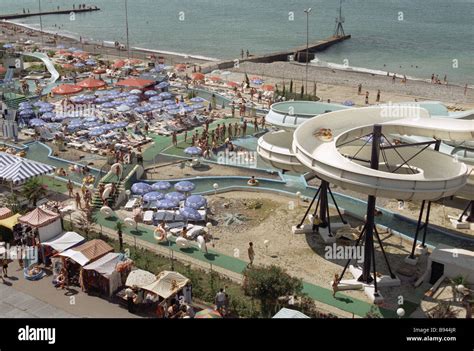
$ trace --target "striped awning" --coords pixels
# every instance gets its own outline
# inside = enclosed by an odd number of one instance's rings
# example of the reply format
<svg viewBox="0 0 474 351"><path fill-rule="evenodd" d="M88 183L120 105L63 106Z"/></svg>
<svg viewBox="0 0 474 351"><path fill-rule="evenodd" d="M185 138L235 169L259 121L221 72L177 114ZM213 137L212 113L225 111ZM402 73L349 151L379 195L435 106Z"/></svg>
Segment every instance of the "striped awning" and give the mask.
<svg viewBox="0 0 474 351"><path fill-rule="evenodd" d="M40 208L42 207L37 207L37 208L23 216L19 218L19 222L26 224L32 227L43 227L57 220L60 216L59 214L46 209Z"/></svg>
<svg viewBox="0 0 474 351"><path fill-rule="evenodd" d="M54 172L55 168L51 166L45 164L15 156L4 153L0 153L0 164L1 168L0 173L0 179L4 181L10 182L14 184L21 184L25 182L29 179L42 175L47 174Z"/></svg>
<svg viewBox="0 0 474 351"><path fill-rule="evenodd" d="M1 208L0 209L0 220L10 217L13 213L12 212L9 208L3 207Z"/></svg>

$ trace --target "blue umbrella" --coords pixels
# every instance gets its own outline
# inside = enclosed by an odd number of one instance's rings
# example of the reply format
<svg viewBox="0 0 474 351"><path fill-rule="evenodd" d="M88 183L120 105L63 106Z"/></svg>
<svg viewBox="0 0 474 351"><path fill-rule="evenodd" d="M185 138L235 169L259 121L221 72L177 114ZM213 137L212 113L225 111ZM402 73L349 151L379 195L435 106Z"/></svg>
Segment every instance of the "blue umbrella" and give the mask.
<svg viewBox="0 0 474 351"><path fill-rule="evenodd" d="M67 50L70 52L80 51L80 49L73 47L71 47Z"/></svg>
<svg viewBox="0 0 474 351"><path fill-rule="evenodd" d="M46 124L42 119L34 118L29 121L29 125L33 127L45 126L44 125Z"/></svg>
<svg viewBox="0 0 474 351"><path fill-rule="evenodd" d="M201 97L194 97L190 99L191 102L196 103L200 103L205 101L205 99Z"/></svg>
<svg viewBox="0 0 474 351"><path fill-rule="evenodd" d="M183 181L176 183L174 187L177 191L182 192L189 192L195 189L195 185L192 182L188 181Z"/></svg>
<svg viewBox="0 0 474 351"><path fill-rule="evenodd" d="M60 122L64 120L65 118L65 117L61 115L57 115L53 117L50 119L54 122Z"/></svg>
<svg viewBox="0 0 474 351"><path fill-rule="evenodd" d="M97 128L91 129L89 132L89 136L99 136L103 134L105 134L106 130L102 128L98 127Z"/></svg>
<svg viewBox="0 0 474 351"><path fill-rule="evenodd" d="M76 63L75 62L74 67L79 68L81 68L85 66L84 64L79 62L80 63Z"/></svg>
<svg viewBox="0 0 474 351"><path fill-rule="evenodd" d="M165 196L166 199L176 202L178 202L182 201L186 199L186 197L183 193L175 192L170 192L172 193L167 193Z"/></svg>
<svg viewBox="0 0 474 351"><path fill-rule="evenodd" d="M128 126L130 124L127 122L118 122L114 124L114 127L117 128L124 128Z"/></svg>
<svg viewBox="0 0 474 351"><path fill-rule="evenodd" d="M151 102L161 102L163 100L161 96L160 98L159 94L158 96L153 96L148 100Z"/></svg>
<svg viewBox="0 0 474 351"><path fill-rule="evenodd" d="M19 112L19 115L22 116L28 116L35 115L34 111L30 109L25 109L27 110L23 110Z"/></svg>
<svg viewBox="0 0 474 351"><path fill-rule="evenodd" d="M43 114L42 113L41 118L45 120L49 120L55 117L56 116L55 113L51 112L47 112Z"/></svg>
<svg viewBox="0 0 474 351"><path fill-rule="evenodd" d="M154 191L160 191L167 190L171 188L171 184L169 182L165 181L160 181L156 183L155 183L151 186Z"/></svg>
<svg viewBox="0 0 474 351"><path fill-rule="evenodd" d="M155 192L151 192L147 193L143 196L143 200L146 202L156 201L164 199L165 195L162 193L154 191Z"/></svg>
<svg viewBox="0 0 474 351"><path fill-rule="evenodd" d="M58 44L56 48L59 49L65 49L65 46L61 44L59 46Z"/></svg>
<svg viewBox="0 0 474 351"><path fill-rule="evenodd" d="M10 49L14 47L13 44L6 43L8 44L4 44L3 47L3 48L8 49Z"/></svg>
<svg viewBox="0 0 474 351"><path fill-rule="evenodd" d="M158 95L159 96L164 100L170 99L172 98L172 94L168 92L163 92Z"/></svg>
<svg viewBox="0 0 474 351"><path fill-rule="evenodd" d="M162 209L170 209L178 207L179 204L176 202L168 199L164 199L157 202L157 208Z"/></svg>
<svg viewBox="0 0 474 351"><path fill-rule="evenodd" d="M343 102L343 105L348 106L353 106L355 105L354 102L350 100L347 100Z"/></svg>
<svg viewBox="0 0 474 351"><path fill-rule="evenodd" d="M155 89L164 89L170 86L170 83L169 83L165 81L163 82L162 82L155 86Z"/></svg>
<svg viewBox="0 0 474 351"><path fill-rule="evenodd" d="M163 108L163 105L161 104L155 103L151 105L150 106L152 110L157 110Z"/></svg>
<svg viewBox="0 0 474 351"><path fill-rule="evenodd" d="M87 60L86 63L86 65L91 66L95 66L96 64L97 63L93 60Z"/></svg>
<svg viewBox="0 0 474 351"><path fill-rule="evenodd" d="M28 109L32 109L33 107L30 103L26 102L21 102L19 105L19 109L22 110Z"/></svg>
<svg viewBox="0 0 474 351"><path fill-rule="evenodd" d="M52 107L43 107L38 110L39 113L43 113L52 112L54 108Z"/></svg>
<svg viewBox="0 0 474 351"><path fill-rule="evenodd" d="M119 94L118 93L118 97L122 98L126 98L131 96L132 95L128 92L123 92Z"/></svg>
<svg viewBox="0 0 474 351"><path fill-rule="evenodd" d="M145 92L144 95L148 97L150 97L158 95L159 94L155 91L153 90L149 90Z"/></svg>
<svg viewBox="0 0 474 351"><path fill-rule="evenodd" d="M188 207L192 208L197 209L201 208L207 205L207 199L200 195L191 195L193 196L188 197L185 202L185 206Z"/></svg>
<svg viewBox="0 0 474 351"><path fill-rule="evenodd" d="M141 182L132 184L131 191L135 194L143 195L149 192L151 192L151 187L149 184Z"/></svg>
<svg viewBox="0 0 474 351"><path fill-rule="evenodd" d="M93 128L100 127L102 124L98 122L87 122L82 125L86 128Z"/></svg>
<svg viewBox="0 0 474 351"><path fill-rule="evenodd" d="M167 113L174 116L175 115L179 114L180 111L176 109L171 109L173 110L168 110Z"/></svg>
<svg viewBox="0 0 474 351"><path fill-rule="evenodd" d="M201 104L196 104L191 107L193 110L196 110L204 108L205 107Z"/></svg>
<svg viewBox="0 0 474 351"><path fill-rule="evenodd" d="M252 80L252 83L256 85L260 85L263 84L263 80L259 79L256 79Z"/></svg>
<svg viewBox="0 0 474 351"><path fill-rule="evenodd" d="M201 215L196 209L190 207L186 207L182 209L181 208L180 213L184 218L188 220L199 221L203 219Z"/></svg>
<svg viewBox="0 0 474 351"><path fill-rule="evenodd" d="M84 118L84 121L87 122L94 122L98 120L98 118L94 116L91 116Z"/></svg>
<svg viewBox="0 0 474 351"><path fill-rule="evenodd" d="M163 105L165 106L169 106L174 105L174 107L176 106L175 102L171 100L165 100L167 101L163 101Z"/></svg>
<svg viewBox="0 0 474 351"><path fill-rule="evenodd" d="M189 147L184 150L185 154L192 156L200 156L202 153L202 149L198 147L192 146L190 147Z"/></svg>
<svg viewBox="0 0 474 351"><path fill-rule="evenodd" d="M113 103L107 102L105 104L104 102L101 106L101 108L106 109L110 109L114 108L115 105Z"/></svg>

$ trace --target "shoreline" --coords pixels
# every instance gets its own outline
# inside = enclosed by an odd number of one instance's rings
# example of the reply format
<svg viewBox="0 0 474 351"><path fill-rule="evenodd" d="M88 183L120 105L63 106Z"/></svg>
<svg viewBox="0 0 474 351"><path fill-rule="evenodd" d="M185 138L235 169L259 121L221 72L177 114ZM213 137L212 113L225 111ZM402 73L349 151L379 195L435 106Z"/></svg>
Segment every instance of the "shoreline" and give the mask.
<svg viewBox="0 0 474 351"><path fill-rule="evenodd" d="M316 58L308 66L311 67L331 70L333 71L364 74L377 77L385 77L387 73L394 74L400 79L403 77L403 74L364 67L346 66L330 62L320 60L316 53ZM143 53L156 54L183 59L190 59L198 62L207 63L223 63L232 59L210 57L197 54L190 54L158 49L131 46L131 52L138 53ZM79 33L69 32L70 34L63 32L59 34L52 30L47 29L43 29L43 34L48 35L55 35L59 38L70 40L82 45L95 45L110 49L103 44L115 42L108 40L99 40L91 38L87 39L81 36ZM2 20L0 23L4 23L41 34L41 30L29 24L18 23L10 20ZM407 75L407 80L411 82L422 82L430 84L431 79ZM448 82L448 86L453 86L463 88L466 83L469 89L474 89L474 85L468 83L454 82ZM296 65L305 65L295 62L285 62ZM128 50L122 50L125 54ZM275 61L275 63L284 61Z"/></svg>

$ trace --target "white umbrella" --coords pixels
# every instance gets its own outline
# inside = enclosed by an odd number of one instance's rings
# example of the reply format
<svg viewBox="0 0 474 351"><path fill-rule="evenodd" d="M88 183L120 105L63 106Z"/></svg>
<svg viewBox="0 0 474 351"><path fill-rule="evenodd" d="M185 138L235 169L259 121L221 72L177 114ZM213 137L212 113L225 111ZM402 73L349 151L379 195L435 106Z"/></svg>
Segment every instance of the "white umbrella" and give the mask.
<svg viewBox="0 0 474 351"><path fill-rule="evenodd" d="M130 93L130 94L139 95L143 92L142 91L138 89L133 89L135 90L131 90Z"/></svg>
<svg viewBox="0 0 474 351"><path fill-rule="evenodd" d="M131 110L130 106L123 104L119 106L116 109L117 111L122 112L126 112Z"/></svg>

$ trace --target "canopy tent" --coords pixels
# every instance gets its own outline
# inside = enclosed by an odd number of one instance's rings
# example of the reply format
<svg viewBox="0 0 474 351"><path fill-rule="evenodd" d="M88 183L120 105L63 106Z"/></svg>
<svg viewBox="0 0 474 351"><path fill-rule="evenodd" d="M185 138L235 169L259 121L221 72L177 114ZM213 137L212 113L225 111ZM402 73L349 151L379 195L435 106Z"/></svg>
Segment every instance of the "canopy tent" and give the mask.
<svg viewBox="0 0 474 351"><path fill-rule="evenodd" d="M23 183L29 179L42 175L47 174L54 172L55 168L51 166L45 164L15 156L4 153L0 153L0 164L1 168L0 173L0 179L4 181L9 182L16 185Z"/></svg>
<svg viewBox="0 0 474 351"><path fill-rule="evenodd" d="M83 267L83 279L82 284L85 289L95 288L106 292L110 297L122 284L121 274L122 270L117 266L126 260L123 254L112 252L93 262L88 264ZM127 267L131 266L131 260L128 260L130 264L126 265Z"/></svg>
<svg viewBox="0 0 474 351"><path fill-rule="evenodd" d="M42 245L48 246L60 253L81 243L85 240L82 236L74 232L65 232L47 241L42 241Z"/></svg>
<svg viewBox="0 0 474 351"><path fill-rule="evenodd" d="M136 287L141 288L149 285L156 281L156 279L155 275L147 271L141 270L142 269L139 269L131 271L127 278L125 285L131 287Z"/></svg>
<svg viewBox="0 0 474 351"><path fill-rule="evenodd" d="M40 241L41 242L50 240L58 235L62 232L62 226L59 214L40 207L19 218L19 222L34 228L38 229L38 233Z"/></svg>
<svg viewBox="0 0 474 351"><path fill-rule="evenodd" d="M108 253L113 251L113 248L105 242L99 239L94 239L76 247L67 250L63 252L58 255L60 257L64 257L69 258L81 266L83 266L100 258Z"/></svg>
<svg viewBox="0 0 474 351"><path fill-rule="evenodd" d="M12 216L12 212L9 208L3 207L4 208L0 208L0 220L2 220L11 216Z"/></svg>
<svg viewBox="0 0 474 351"><path fill-rule="evenodd" d="M299 311L286 308L282 308L279 312L275 314L272 318L277 319L290 319L288 318L295 319L303 319L310 318L310 317L304 314Z"/></svg>
<svg viewBox="0 0 474 351"><path fill-rule="evenodd" d="M98 79L91 78L88 78L78 83L77 85L83 88L90 89L97 89L105 86L107 84L103 81Z"/></svg>
<svg viewBox="0 0 474 351"><path fill-rule="evenodd" d="M4 227L10 230L13 230L13 228L18 222L19 217L21 217L21 215L19 214L15 214L7 218L0 220L0 226Z"/></svg>
<svg viewBox="0 0 474 351"><path fill-rule="evenodd" d="M130 78L118 82L117 84L116 82L116 86L121 86L131 88L143 89L150 86L155 84L155 81L142 79L134 78Z"/></svg>
<svg viewBox="0 0 474 351"><path fill-rule="evenodd" d="M156 277L156 281L148 285L141 287L145 290L152 292L165 299L166 299L175 294L185 286L190 280L184 276L179 273L170 271L163 271Z"/></svg>
<svg viewBox="0 0 474 351"><path fill-rule="evenodd" d="M79 86L75 85L67 84L63 84L53 88L52 91L54 94L63 95L67 95L79 93L83 88Z"/></svg>

